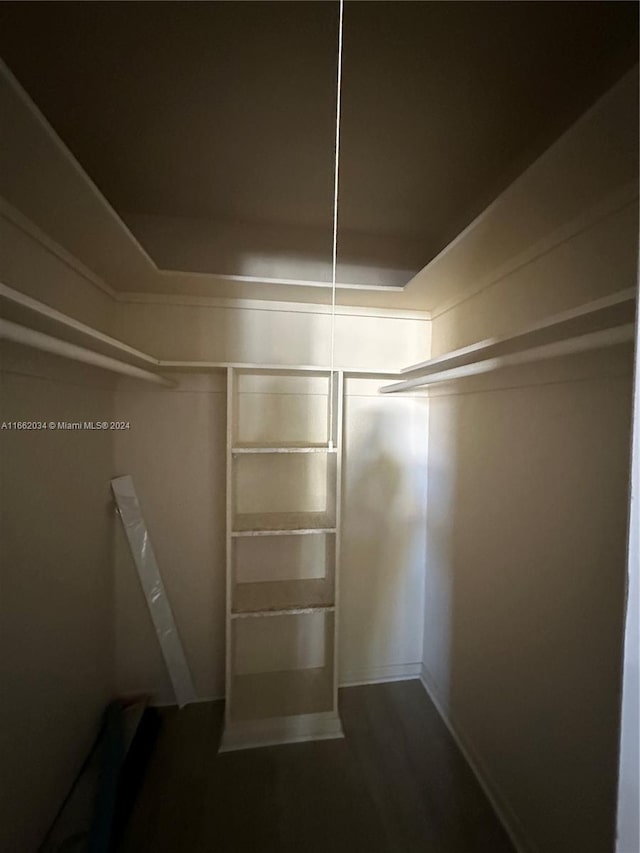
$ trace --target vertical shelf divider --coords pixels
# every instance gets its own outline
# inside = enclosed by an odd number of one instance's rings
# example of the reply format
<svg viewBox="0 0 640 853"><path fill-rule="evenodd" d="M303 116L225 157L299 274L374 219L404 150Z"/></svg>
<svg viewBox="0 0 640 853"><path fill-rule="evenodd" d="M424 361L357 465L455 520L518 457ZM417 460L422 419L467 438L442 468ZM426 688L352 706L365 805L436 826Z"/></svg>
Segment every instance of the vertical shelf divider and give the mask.
<svg viewBox="0 0 640 853"><path fill-rule="evenodd" d="M235 369L230 367L227 369L226 450L226 543L225 552L226 570L225 575L226 579L225 592L226 601L225 612L225 729L230 725L230 712L233 704L232 651L232 623L231 619L233 588L233 543L232 539L233 521L233 500L232 483L233 475L232 466L233 462L232 449L235 441L237 412L236 407L235 382Z"/></svg>

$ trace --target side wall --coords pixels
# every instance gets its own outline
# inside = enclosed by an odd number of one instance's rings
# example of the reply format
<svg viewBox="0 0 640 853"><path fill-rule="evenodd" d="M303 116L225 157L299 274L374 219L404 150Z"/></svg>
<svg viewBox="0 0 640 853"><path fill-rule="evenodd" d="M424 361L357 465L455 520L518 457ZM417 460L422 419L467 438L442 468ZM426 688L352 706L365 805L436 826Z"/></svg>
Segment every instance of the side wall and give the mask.
<svg viewBox="0 0 640 853"><path fill-rule="evenodd" d="M534 853L605 853L614 849L621 654L625 581L632 359L630 345L491 374L433 388L430 397L428 533L423 662L425 684L462 743L523 851ZM634 203L597 220L443 313L434 320L434 354L513 329L560 310L635 284L638 221Z"/></svg>
<svg viewBox="0 0 640 853"><path fill-rule="evenodd" d="M616 853L625 853L640 848L640 612L640 372L638 368L638 332L640 316L636 316L636 360L634 394L631 500L629 519L629 540L627 582L627 601L623 677L623 698L618 789L618 833Z"/></svg>
<svg viewBox="0 0 640 853"><path fill-rule="evenodd" d="M34 853L71 785L97 733L104 708L114 694L113 593L112 542L114 519L108 483L113 474L111 432L58 430L23 431L0 429L1 458L0 535L1 542L0 651L2 694L0 705L0 849L20 853ZM57 421L111 420L113 388L107 374L15 346L1 346L0 422L42 420Z"/></svg>

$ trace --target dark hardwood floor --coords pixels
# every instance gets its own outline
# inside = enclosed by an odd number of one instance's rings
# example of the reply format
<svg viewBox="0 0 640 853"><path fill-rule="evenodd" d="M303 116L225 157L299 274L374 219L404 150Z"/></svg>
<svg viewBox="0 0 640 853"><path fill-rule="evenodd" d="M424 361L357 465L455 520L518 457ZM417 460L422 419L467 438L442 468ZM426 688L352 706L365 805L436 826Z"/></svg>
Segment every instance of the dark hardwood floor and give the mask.
<svg viewBox="0 0 640 853"><path fill-rule="evenodd" d="M222 725L223 703L208 703L164 711L161 733L150 761L145 781L132 813L119 853L365 853L513 853L513 848L477 782L418 680L341 689L339 701L346 739L272 747L216 755Z"/></svg>

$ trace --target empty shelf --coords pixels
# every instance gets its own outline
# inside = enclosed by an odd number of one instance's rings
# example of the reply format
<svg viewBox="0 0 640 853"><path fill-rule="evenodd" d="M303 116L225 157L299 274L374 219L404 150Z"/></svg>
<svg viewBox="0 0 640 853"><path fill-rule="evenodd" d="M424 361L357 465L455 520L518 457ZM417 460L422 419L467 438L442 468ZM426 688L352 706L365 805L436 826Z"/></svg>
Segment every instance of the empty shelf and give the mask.
<svg viewBox="0 0 640 853"><path fill-rule="evenodd" d="M298 606L290 607L285 609L252 611L242 612L231 612L231 619L247 619L268 617L295 616L319 613L332 613L336 610L334 605L321 605L319 606L307 606L309 607Z"/></svg>
<svg viewBox="0 0 640 853"><path fill-rule="evenodd" d="M331 668L324 668L293 670L233 676L231 687L231 720L246 720L314 713L333 710L333 681Z"/></svg>
<svg viewBox="0 0 640 853"><path fill-rule="evenodd" d="M510 366L617 344L634 339L635 290L631 288L547 318L508 336L483 340L415 365L403 369L404 380L381 388L381 393L392 393L443 381L451 380L496 368Z"/></svg>
<svg viewBox="0 0 640 853"><path fill-rule="evenodd" d="M260 513L238 514L234 522L232 536L243 535L299 534L335 531L335 520L326 512L305 512L301 513Z"/></svg>
<svg viewBox="0 0 640 853"><path fill-rule="evenodd" d="M277 612L286 612L292 610L326 608L333 606L333 578L313 578L309 579L255 582L235 584L234 593L234 614L243 614Z"/></svg>
<svg viewBox="0 0 640 853"><path fill-rule="evenodd" d="M325 443L290 443L279 445L271 444L250 443L236 444L232 449L233 455L248 454L281 453L336 453L336 447L331 448Z"/></svg>

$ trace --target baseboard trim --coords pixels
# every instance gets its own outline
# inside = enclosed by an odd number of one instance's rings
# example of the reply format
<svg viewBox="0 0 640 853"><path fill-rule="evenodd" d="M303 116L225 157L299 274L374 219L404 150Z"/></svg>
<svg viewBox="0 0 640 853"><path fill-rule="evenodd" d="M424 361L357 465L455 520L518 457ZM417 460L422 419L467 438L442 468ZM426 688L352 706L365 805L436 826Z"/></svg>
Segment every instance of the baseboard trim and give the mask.
<svg viewBox="0 0 640 853"><path fill-rule="evenodd" d="M538 853L537 849L527 836L517 817L506 804L497 787L481 764L468 740L459 730L449 718L437 696L434 679L430 675L427 669L422 664L419 678L426 692L477 780L511 841L517 853Z"/></svg>

